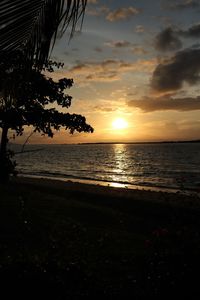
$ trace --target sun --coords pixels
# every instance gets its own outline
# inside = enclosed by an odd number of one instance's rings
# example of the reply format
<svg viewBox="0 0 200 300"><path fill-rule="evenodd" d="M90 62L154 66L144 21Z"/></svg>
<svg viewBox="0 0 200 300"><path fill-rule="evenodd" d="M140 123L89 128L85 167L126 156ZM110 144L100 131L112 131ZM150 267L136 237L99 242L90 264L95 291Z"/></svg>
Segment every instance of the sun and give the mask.
<svg viewBox="0 0 200 300"><path fill-rule="evenodd" d="M122 118L119 118L115 119L112 123L112 128L115 129L126 129L128 126L128 124L126 120Z"/></svg>

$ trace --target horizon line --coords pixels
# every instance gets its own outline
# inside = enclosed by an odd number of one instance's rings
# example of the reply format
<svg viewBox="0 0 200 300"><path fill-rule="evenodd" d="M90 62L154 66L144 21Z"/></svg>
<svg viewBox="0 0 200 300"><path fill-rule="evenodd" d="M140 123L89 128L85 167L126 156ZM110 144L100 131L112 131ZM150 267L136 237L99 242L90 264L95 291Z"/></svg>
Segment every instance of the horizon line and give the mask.
<svg viewBox="0 0 200 300"><path fill-rule="evenodd" d="M116 142L88 142L70 143L35 143L31 143L26 145L80 145L105 144L158 144L175 143L200 143L200 139L196 139L194 140L181 140L157 141L145 141L127 142L122 142L124 141ZM20 143L10 143L8 144L19 145L23 145Z"/></svg>

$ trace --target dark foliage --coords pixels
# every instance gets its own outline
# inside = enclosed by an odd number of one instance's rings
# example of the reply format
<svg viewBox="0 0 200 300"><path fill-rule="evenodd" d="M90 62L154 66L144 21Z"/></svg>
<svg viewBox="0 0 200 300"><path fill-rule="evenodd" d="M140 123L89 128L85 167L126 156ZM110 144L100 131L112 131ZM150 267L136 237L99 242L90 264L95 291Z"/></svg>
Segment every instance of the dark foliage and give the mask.
<svg viewBox="0 0 200 300"><path fill-rule="evenodd" d="M47 105L58 106L64 108L70 108L72 97L64 92L73 86L73 79L62 78L56 82L52 78L47 76L47 74L51 74L55 68L63 67L63 64L50 61L46 63L42 72L33 66L27 73L27 68L25 67L25 56L20 52L14 52L7 63L0 63L0 90L1 94L0 101L0 128L2 128L2 135L0 153L0 162L1 170L5 175L5 165L6 156L9 162L8 154L6 152L7 137L8 129L15 130L17 135L23 135L24 126L33 126L35 132L36 132L53 137L53 130L59 130L62 126L72 134L76 131L79 132L93 132L93 128L87 124L84 116L76 114L71 114L59 111L55 108L46 108Z"/></svg>
<svg viewBox="0 0 200 300"><path fill-rule="evenodd" d="M61 36L69 26L71 37L79 20L81 26L87 2L87 0L9 0L4 0L0 2L0 37L1 41L0 46L0 60L6 61L6 57L13 51L19 49L23 50L28 61L32 63L36 60L37 67L41 69L49 57L49 53L53 46L58 35Z"/></svg>

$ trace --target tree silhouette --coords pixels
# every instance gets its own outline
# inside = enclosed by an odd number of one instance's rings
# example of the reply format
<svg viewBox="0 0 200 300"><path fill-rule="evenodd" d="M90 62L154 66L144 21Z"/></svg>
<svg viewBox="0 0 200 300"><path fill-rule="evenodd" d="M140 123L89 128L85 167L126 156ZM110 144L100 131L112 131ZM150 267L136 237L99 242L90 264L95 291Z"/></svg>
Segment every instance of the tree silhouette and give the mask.
<svg viewBox="0 0 200 300"><path fill-rule="evenodd" d="M2 0L0 3L0 125L2 132L0 150L0 180L7 180L14 167L10 159L10 154L6 148L8 140L7 138L9 128L15 130L18 134L22 134L25 125L33 126L34 130L53 137L53 129L58 130L62 125L71 132L77 131L93 132L92 126L87 125L84 116L60 112L54 108L50 109L44 108L47 104L56 102L60 106L68 108L71 103L71 97L63 92L72 86L74 80L64 78L56 82L44 75L44 70L53 71L54 67L61 67L61 64L49 62L49 57L58 35L62 36L69 26L71 38L80 19L81 26L87 2L87 0Z"/></svg>
<svg viewBox="0 0 200 300"><path fill-rule="evenodd" d="M22 134L25 125L33 126L34 130L48 135L53 136L53 129L58 130L62 125L71 132L78 131L92 132L93 128L86 123L85 118L80 115L58 112L55 108L49 109L44 108L47 104L56 102L58 106L69 107L71 103L71 97L63 92L72 86L74 80L64 78L56 82L44 75L44 70L53 71L54 67L61 67L61 64L53 63L49 61L49 56L58 35L62 36L69 26L71 38L80 19L81 26L87 2L87 0L2 0L0 3L0 125L2 132L0 150L0 180L7 180L14 167L10 159L10 154L6 148L8 140L7 138L9 128L15 130L18 134Z"/></svg>
<svg viewBox="0 0 200 300"><path fill-rule="evenodd" d="M14 170L14 166L10 159L9 152L7 152L8 132L9 128L13 130L19 135L23 135L24 126L33 126L35 132L39 132L53 138L53 130L59 130L62 126L71 133L78 132L93 132L93 128L86 123L86 118L80 115L65 113L57 110L56 108L47 108L47 104L53 104L63 108L68 108L71 104L72 97L64 92L73 86L73 79L62 78L56 82L46 74L52 74L56 66L58 68L63 67L63 64L49 61L44 66L42 71L34 67L27 73L25 62L26 59L24 55L21 51L16 51L12 57L11 55L9 61L0 63L0 128L2 128L2 133L0 151L0 180L4 181L8 180L9 176Z"/></svg>

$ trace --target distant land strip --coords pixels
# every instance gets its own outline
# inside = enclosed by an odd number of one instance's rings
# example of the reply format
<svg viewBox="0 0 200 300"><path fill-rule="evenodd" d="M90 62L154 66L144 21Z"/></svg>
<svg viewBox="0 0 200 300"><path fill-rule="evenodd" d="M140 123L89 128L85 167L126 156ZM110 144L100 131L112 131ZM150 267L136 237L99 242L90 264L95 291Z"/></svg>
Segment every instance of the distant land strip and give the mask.
<svg viewBox="0 0 200 300"><path fill-rule="evenodd" d="M187 140L185 141L160 141L144 142L90 142L82 143L78 143L78 145L91 145L93 144L95 145L104 144L102 145L107 144L161 144L178 143L200 143L200 140Z"/></svg>

